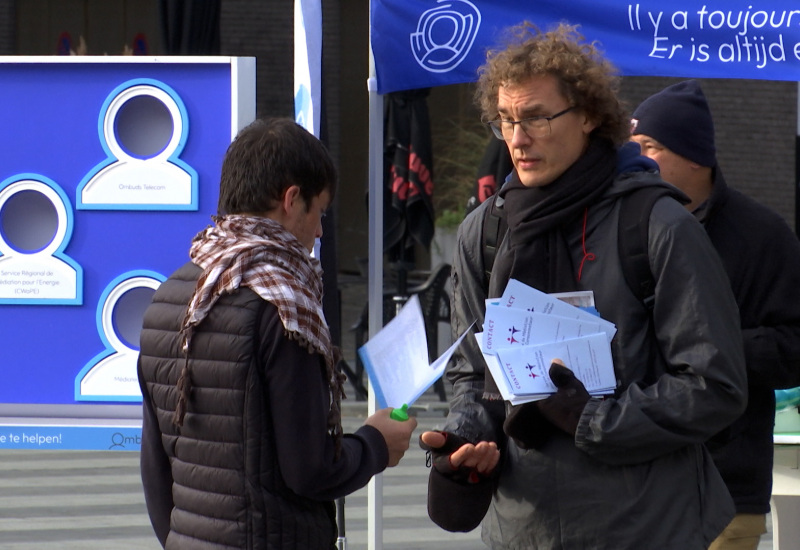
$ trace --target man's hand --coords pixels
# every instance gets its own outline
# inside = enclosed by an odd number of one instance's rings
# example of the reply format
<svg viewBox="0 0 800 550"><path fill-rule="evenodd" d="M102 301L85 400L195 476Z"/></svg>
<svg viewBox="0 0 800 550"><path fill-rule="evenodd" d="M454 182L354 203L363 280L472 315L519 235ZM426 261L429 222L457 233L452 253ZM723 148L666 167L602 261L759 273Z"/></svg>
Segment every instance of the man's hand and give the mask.
<svg viewBox="0 0 800 550"><path fill-rule="evenodd" d="M409 448L411 436L418 423L414 417L410 417L404 421L398 421L390 418L392 408L386 408L376 411L374 414L367 418L364 424L369 425L379 430L383 436L386 442L389 453L389 459L388 466L392 467L397 465L407 449Z"/></svg>
<svg viewBox="0 0 800 550"><path fill-rule="evenodd" d="M420 444L423 449L431 451L433 458L433 465L441 473L448 475L453 475L459 472L469 475L473 471L481 475L486 476L491 474L499 462L500 453L495 442L482 441L474 444L452 433L436 431L427 431L420 436Z"/></svg>
<svg viewBox="0 0 800 550"><path fill-rule="evenodd" d="M549 376L557 388L556 393L543 400L537 401L536 405L543 416L554 425L568 434L574 437L584 408L589 400L590 396L582 382L576 378L571 370L566 367L560 359L556 359L552 363L549 370Z"/></svg>
<svg viewBox="0 0 800 550"><path fill-rule="evenodd" d="M436 431L426 431L420 437L420 446L431 454L433 461L433 468L430 473L428 489L428 515L435 523L447 531L456 532L467 532L476 528L485 516L491 502L494 490L494 483L490 475L498 465L500 453L495 442L482 441L474 444L453 433Z"/></svg>

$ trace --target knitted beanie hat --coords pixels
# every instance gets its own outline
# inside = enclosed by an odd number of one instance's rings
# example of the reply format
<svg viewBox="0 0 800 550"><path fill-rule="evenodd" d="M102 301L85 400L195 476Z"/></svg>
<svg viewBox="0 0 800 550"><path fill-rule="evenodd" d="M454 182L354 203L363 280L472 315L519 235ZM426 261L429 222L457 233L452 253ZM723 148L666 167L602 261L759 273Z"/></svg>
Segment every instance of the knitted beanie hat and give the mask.
<svg viewBox="0 0 800 550"><path fill-rule="evenodd" d="M631 135L644 134L656 140L675 153L703 166L710 167L716 165L715 152L714 126L708 103L697 80L688 80L670 86L646 99L637 107L632 116L631 127Z"/></svg>

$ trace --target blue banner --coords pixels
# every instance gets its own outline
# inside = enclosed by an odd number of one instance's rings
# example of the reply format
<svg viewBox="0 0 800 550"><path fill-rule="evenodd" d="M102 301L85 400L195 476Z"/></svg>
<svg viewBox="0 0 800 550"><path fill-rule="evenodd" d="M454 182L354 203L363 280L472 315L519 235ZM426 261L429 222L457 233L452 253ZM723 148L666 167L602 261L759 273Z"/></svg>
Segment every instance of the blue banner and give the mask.
<svg viewBox="0 0 800 550"><path fill-rule="evenodd" d="M375 62L379 93L474 81L487 49L497 45L503 29L526 20L544 30L561 21L580 26L580 32L590 41L595 41L624 76L662 76L800 81L800 5L796 0L746 1L734 0L622 2L618 0L429 0L371 0L371 43Z"/></svg>

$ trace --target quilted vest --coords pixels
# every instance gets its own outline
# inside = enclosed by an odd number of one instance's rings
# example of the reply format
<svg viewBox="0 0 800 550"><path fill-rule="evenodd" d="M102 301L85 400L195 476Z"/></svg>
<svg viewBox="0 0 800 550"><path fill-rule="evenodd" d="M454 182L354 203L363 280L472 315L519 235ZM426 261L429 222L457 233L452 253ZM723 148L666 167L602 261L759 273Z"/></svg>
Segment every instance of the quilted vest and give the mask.
<svg viewBox="0 0 800 550"><path fill-rule="evenodd" d="M170 459L173 479L172 493L174 502L166 548L171 549L333 549L336 540L335 510L332 502L319 502L299 497L286 487L281 477L270 427L273 422L263 385L264 365L260 365L257 335L265 315L277 315L260 296L245 288L221 298L194 333L190 352L191 392L183 427L173 425L173 415L178 398L176 383L185 360L181 347L180 325L201 270L188 262L159 287L144 318L140 344L142 373L156 412L165 450Z"/></svg>

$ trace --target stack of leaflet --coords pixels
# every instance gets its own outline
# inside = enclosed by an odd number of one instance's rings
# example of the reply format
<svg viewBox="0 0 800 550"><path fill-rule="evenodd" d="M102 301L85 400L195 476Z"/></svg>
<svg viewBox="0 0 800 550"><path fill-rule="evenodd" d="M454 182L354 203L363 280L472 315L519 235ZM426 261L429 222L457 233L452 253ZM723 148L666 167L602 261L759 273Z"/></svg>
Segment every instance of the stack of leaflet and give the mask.
<svg viewBox="0 0 800 550"><path fill-rule="evenodd" d="M616 332L616 325L596 315L592 291L557 294L545 294L512 278L500 299L487 300L484 331L475 335L488 367L504 399L515 405L545 398L556 391L548 373L553 359L561 359L592 395L612 394L616 386L610 343Z"/></svg>

